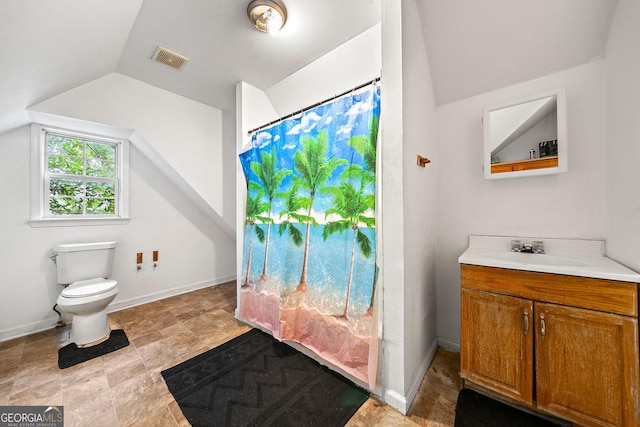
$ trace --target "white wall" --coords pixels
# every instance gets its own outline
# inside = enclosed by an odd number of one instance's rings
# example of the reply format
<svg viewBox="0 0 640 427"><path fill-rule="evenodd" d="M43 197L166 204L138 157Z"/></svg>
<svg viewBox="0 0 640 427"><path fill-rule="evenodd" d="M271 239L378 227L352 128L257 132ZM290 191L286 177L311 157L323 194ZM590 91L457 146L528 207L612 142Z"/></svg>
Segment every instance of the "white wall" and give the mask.
<svg viewBox="0 0 640 427"><path fill-rule="evenodd" d="M381 62L381 24L377 24L336 48L285 79L265 90L266 94L279 115L283 116L300 110L325 99L347 91L361 84L380 76ZM313 79L313 84L309 84L309 78Z"/></svg>
<svg viewBox="0 0 640 427"><path fill-rule="evenodd" d="M405 387L404 394L409 406L415 396L438 346L436 330L436 192L437 172L440 162L436 150L437 124L435 95L431 83L428 55L421 32L422 28L415 0L402 2L402 74L403 112L403 167L404 210L403 214L404 230L404 307ZM433 161L423 169L417 165L417 154L427 157Z"/></svg>
<svg viewBox="0 0 640 427"><path fill-rule="evenodd" d="M231 230L235 232L235 226L237 217L236 204L236 164L237 160L236 137L237 130L236 123L235 112L222 111L222 179L221 183L222 189L222 207L220 211L216 211ZM218 219L217 223L222 223Z"/></svg>
<svg viewBox="0 0 640 427"><path fill-rule="evenodd" d="M130 222L124 225L32 228L27 222L29 215L29 162L30 128L23 127L0 138L0 180L5 207L0 212L0 302L0 341L55 325L58 319L52 308L61 290L55 279L55 267L49 256L54 244L78 241L118 240L112 277L119 281L119 294L109 308L114 310L209 285L235 279L235 244L233 230L235 223L235 122L232 116L221 111L116 74L112 74L58 96L37 106L38 115L42 112L128 128L131 132L130 173ZM198 193L167 163L178 159L185 162L185 153L192 157L193 163L189 177L201 187L203 193ZM142 272L136 273L135 256L136 252L144 252L145 262ZM204 201L205 196L215 203L221 214L234 220L229 224ZM150 262L152 250L159 250L159 268L154 271ZM233 203L227 204L225 198L231 198Z"/></svg>
<svg viewBox="0 0 640 427"><path fill-rule="evenodd" d="M608 209L607 228L607 251L609 256L636 271L640 271L640 188L640 62L640 2L633 0L620 0L610 35L606 53L607 125L607 205Z"/></svg>
<svg viewBox="0 0 640 427"><path fill-rule="evenodd" d="M148 141L161 158L183 178L231 227L235 226L235 197L222 189L233 186L232 182L225 183L225 179L233 179L233 175L225 167L225 161L231 161L232 151L223 149L225 144L233 147L235 126L220 110L169 92L118 73L112 73L38 104L32 110L135 130L144 140Z"/></svg>
<svg viewBox="0 0 640 427"><path fill-rule="evenodd" d="M0 138L0 180L5 205L0 211L0 272L0 341L53 326L59 320L52 308L62 288L56 282L55 265L49 258L53 244L83 241L118 240L112 277L118 281L119 293L111 306L111 310L137 304L235 278L234 253L235 243L205 215L133 145L130 154L130 221L127 225L32 228L28 225L29 211L29 154L30 128L25 126ZM140 273L136 272L135 255L138 251L144 253L145 263ZM154 271L150 263L152 250L159 250L159 268Z"/></svg>
<svg viewBox="0 0 640 427"><path fill-rule="evenodd" d="M438 187L437 210L438 236L437 283L437 321L440 344L453 349L459 348L460 315L459 310L459 266L456 259L466 250L469 234L478 234L570 238L605 238L606 191L605 156L605 62L598 61L527 82L438 107ZM568 156L568 172L557 175L499 180L484 180L482 171L483 144L482 112L485 107L503 103L560 87L566 87L569 151ZM634 169L629 165L627 172Z"/></svg>
<svg viewBox="0 0 640 427"><path fill-rule="evenodd" d="M378 258L380 263L379 288L378 295L382 297L382 334L379 378L384 388L383 400L404 413L407 409L405 370L405 294L404 235L403 212L404 208L403 197L403 111L402 58L403 51L402 16L402 3L391 0L382 0L382 57L380 134L379 150L381 170L377 171L378 180L382 182L382 198L378 201L380 221L378 235L382 236Z"/></svg>
<svg viewBox="0 0 640 427"><path fill-rule="evenodd" d="M436 109L428 62L415 1L382 1L382 52L381 139L380 148L382 161L380 174L382 183L381 220L382 241L381 280L383 302L381 372L385 401L403 413L407 412L437 348L436 334L435 261L435 212L437 156L436 151ZM417 154L430 158L434 162L423 169L417 165Z"/></svg>

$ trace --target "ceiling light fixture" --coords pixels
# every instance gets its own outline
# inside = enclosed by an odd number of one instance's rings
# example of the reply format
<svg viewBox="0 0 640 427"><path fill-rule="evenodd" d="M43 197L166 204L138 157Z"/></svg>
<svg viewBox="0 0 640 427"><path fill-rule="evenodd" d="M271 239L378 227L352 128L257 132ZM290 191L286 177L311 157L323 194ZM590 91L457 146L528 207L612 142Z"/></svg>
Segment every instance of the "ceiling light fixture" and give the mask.
<svg viewBox="0 0 640 427"><path fill-rule="evenodd" d="M270 33L276 33L285 25L287 17L286 9L283 3L279 0L252 0L248 7L247 13L254 27L260 31Z"/></svg>

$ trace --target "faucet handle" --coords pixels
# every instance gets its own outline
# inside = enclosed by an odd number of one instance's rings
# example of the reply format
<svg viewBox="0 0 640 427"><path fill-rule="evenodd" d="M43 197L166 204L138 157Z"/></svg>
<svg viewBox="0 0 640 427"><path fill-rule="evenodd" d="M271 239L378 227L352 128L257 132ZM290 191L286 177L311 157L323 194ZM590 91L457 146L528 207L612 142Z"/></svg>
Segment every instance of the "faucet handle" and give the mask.
<svg viewBox="0 0 640 427"><path fill-rule="evenodd" d="M521 252L522 250L522 241L518 240L511 240L511 251L514 252Z"/></svg>
<svg viewBox="0 0 640 427"><path fill-rule="evenodd" d="M542 241L533 241L533 252L539 254L543 254L545 253L544 246L544 242Z"/></svg>

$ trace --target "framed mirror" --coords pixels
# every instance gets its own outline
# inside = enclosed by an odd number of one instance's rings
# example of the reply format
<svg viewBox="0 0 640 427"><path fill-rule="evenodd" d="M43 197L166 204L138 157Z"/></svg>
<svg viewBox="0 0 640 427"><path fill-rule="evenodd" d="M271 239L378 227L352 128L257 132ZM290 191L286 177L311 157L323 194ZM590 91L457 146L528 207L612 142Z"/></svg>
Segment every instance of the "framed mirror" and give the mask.
<svg viewBox="0 0 640 427"><path fill-rule="evenodd" d="M567 158L568 148L566 118L566 103L564 89L559 89L539 94L513 102L484 109L484 175L486 179L498 179L553 174L567 171Z"/></svg>

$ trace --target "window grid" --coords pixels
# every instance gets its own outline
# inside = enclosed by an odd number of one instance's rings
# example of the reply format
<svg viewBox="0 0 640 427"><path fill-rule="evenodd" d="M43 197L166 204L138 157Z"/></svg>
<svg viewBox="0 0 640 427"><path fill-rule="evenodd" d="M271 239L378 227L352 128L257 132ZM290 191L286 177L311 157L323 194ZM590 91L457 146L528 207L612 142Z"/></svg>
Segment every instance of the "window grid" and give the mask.
<svg viewBox="0 0 640 427"><path fill-rule="evenodd" d="M51 218L67 217L76 218L119 217L120 179L119 161L121 154L121 145L119 141L104 140L59 132L51 132L44 130L44 194L45 216ZM101 158L98 147L112 154ZM76 150L81 144L81 151ZM59 147L54 147L57 141ZM52 188L52 182L57 185Z"/></svg>

